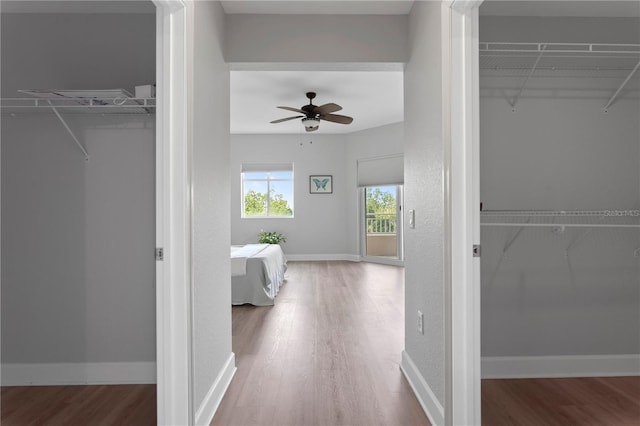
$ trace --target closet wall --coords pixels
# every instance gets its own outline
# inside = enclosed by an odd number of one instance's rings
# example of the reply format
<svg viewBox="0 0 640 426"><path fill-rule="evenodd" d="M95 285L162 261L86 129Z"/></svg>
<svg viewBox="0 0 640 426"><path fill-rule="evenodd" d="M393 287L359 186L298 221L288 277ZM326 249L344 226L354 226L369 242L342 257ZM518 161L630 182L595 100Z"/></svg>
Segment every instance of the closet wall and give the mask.
<svg viewBox="0 0 640 426"><path fill-rule="evenodd" d="M155 200L154 115L73 114L61 111L91 157L88 162L52 112L10 113L4 109L2 116L2 354L2 384L44 384L98 382L153 382L155 378ZM70 89L105 89L122 88L133 91L135 85L155 82L155 14L1 14L2 97L20 97L16 90L33 88Z"/></svg>
<svg viewBox="0 0 640 426"><path fill-rule="evenodd" d="M635 75L606 113L603 108L631 70L608 72L600 69L539 70L526 84L515 106L510 105L528 75L528 71L511 72L496 65L481 69L480 134L481 199L484 210L632 210L640 208L640 118L639 73ZM634 252L640 245L640 231L636 228L521 228L482 227L482 355L485 360L492 357L529 357L598 355L607 360L640 354L640 266ZM593 18L495 17L483 16L480 21L480 42L640 43L640 21L632 18ZM607 373L603 363L582 369L587 374ZM501 375L505 371L484 369L482 373ZM506 375L527 375L532 373L515 370ZM569 371L561 368L551 375L563 375ZM532 374L547 375L543 368Z"/></svg>

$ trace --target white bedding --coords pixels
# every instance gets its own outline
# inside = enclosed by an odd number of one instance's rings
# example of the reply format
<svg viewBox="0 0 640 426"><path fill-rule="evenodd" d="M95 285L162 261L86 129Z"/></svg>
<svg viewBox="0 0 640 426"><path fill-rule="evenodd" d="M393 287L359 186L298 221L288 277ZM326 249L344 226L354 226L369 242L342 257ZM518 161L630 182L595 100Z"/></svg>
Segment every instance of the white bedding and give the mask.
<svg viewBox="0 0 640 426"><path fill-rule="evenodd" d="M246 263L248 258L253 256L266 248L270 244L249 244L242 246L231 245L231 265L232 277L244 275L246 274Z"/></svg>
<svg viewBox="0 0 640 426"><path fill-rule="evenodd" d="M232 246L231 250L232 276L232 304L236 305L245 304L251 304L257 306L268 306L274 304L274 300L284 280L284 275L287 268L286 258L280 246L276 244L252 244L243 246Z"/></svg>

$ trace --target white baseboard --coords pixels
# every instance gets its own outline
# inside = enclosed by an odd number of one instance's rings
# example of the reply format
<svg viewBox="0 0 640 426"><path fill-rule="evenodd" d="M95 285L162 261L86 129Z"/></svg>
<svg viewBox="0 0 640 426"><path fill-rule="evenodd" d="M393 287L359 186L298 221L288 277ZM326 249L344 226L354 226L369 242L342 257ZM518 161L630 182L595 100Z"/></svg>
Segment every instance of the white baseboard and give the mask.
<svg viewBox="0 0 640 426"><path fill-rule="evenodd" d="M156 383L156 362L118 362L116 363L62 363L40 364L2 364L1 369L2 386L61 385L102 384L149 384Z"/></svg>
<svg viewBox="0 0 640 426"><path fill-rule="evenodd" d="M360 256L351 254L298 254L300 255L292 254L286 254L287 261L347 261L360 262L361 260Z"/></svg>
<svg viewBox="0 0 640 426"><path fill-rule="evenodd" d="M483 357L481 361L481 370L482 378L542 378L565 377L593 377L616 376L640 376L640 354L631 354L629 355L594 355L560 356Z"/></svg>
<svg viewBox="0 0 640 426"><path fill-rule="evenodd" d="M404 267L404 261L399 259L381 256L363 256L360 261L364 262L373 263L394 266Z"/></svg>
<svg viewBox="0 0 640 426"><path fill-rule="evenodd" d="M443 407L408 354L403 350L400 367L404 375L408 381L424 411L429 419L432 425L444 425L444 411Z"/></svg>
<svg viewBox="0 0 640 426"><path fill-rule="evenodd" d="M235 355L232 351L227 361L209 390L196 412L195 421L195 425L209 425L211 422L216 412L223 397L226 392L237 369L235 365Z"/></svg>

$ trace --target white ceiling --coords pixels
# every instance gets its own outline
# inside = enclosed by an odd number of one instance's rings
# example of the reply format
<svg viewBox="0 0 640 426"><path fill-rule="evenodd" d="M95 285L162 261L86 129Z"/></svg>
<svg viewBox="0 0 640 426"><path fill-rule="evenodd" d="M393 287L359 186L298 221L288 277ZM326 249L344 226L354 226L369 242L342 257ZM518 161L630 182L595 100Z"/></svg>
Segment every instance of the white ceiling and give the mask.
<svg viewBox="0 0 640 426"><path fill-rule="evenodd" d="M276 124L269 124L274 120L299 114L276 108L276 106L287 106L298 108L308 103L305 93L311 91L318 93L313 105L320 105L331 102L341 105L344 109L336 113L353 117L353 123L345 125L322 121L317 133L348 133L398 122L404 121L403 74L401 70L389 71L341 71L307 70L303 71L231 71L231 133L280 134L305 132L299 119ZM229 0L221 2L226 14L320 14L405 15L409 13L414 1L398 0L298 0L278 1L264 0L258 1Z"/></svg>
<svg viewBox="0 0 640 426"><path fill-rule="evenodd" d="M299 119L270 125L272 120L301 115L275 107L282 106L298 108L309 103L304 93L311 91L317 92L317 96L313 102L314 106L332 102L340 105L344 109L335 113L354 117L353 123L346 125L322 121L318 133L348 133L374 127L403 121L403 73L399 71L369 71L365 72L345 71L231 71L231 133L300 133L304 129Z"/></svg>
<svg viewBox="0 0 640 426"><path fill-rule="evenodd" d="M318 93L313 103L317 105L332 102L341 105L344 109L336 113L353 117L353 123L345 125L322 121L316 134L349 133L383 125L403 121L403 76L401 71L376 72L307 70L303 71L231 71L231 133L286 134L305 132L299 119L276 124L269 124L274 120L300 114L276 108L276 106L287 106L298 108L308 103L305 93L311 91ZM264 0L260 1L229 0L221 2L226 14L271 14L344 15L353 14L376 15L407 15L410 11L414 1L396 0L298 0L278 1Z"/></svg>

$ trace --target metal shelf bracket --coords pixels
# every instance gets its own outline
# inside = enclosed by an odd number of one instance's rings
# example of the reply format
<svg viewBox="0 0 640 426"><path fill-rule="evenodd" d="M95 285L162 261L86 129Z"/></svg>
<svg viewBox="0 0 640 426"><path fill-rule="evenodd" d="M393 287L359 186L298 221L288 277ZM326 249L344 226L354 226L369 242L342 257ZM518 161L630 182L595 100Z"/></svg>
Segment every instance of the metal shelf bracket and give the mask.
<svg viewBox="0 0 640 426"><path fill-rule="evenodd" d="M513 244L518 238L524 229L524 226L521 226L517 231L507 242L504 246L494 270L491 280L489 282L488 287L490 288L492 287L505 256L507 252ZM525 222L529 223L530 221L529 219Z"/></svg>
<svg viewBox="0 0 640 426"><path fill-rule="evenodd" d="M526 85L536 70L538 64L542 58L547 45L540 45L540 52L535 61L532 67L517 93L512 101L508 101L512 108L512 111L515 111L515 108L524 89Z"/></svg>
<svg viewBox="0 0 640 426"><path fill-rule="evenodd" d="M48 102L50 105L52 110L70 135L76 144L85 156L85 161L89 162L89 155L84 146L80 142L59 112L55 106L49 101Z"/></svg>
<svg viewBox="0 0 640 426"><path fill-rule="evenodd" d="M614 103L617 98L619 94L628 82L633 76L640 67L640 61L639 61L617 90L613 95L605 106L604 108L604 112L608 112L609 107Z"/></svg>

